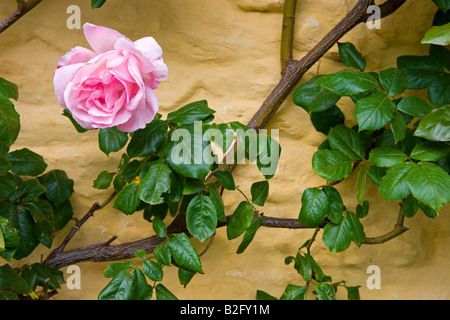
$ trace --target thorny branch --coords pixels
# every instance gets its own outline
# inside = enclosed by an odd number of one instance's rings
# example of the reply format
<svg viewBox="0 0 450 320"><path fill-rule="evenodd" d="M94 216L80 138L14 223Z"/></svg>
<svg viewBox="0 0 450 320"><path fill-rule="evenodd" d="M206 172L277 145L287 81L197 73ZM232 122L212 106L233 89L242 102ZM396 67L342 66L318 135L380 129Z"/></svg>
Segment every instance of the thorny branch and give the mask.
<svg viewBox="0 0 450 320"><path fill-rule="evenodd" d="M36 0L24 1L20 0L22 1L18 1L18 6L16 10L6 19L2 22L0 24L0 34L12 25L23 16L31 10L41 2L43 1L41 0Z"/></svg>

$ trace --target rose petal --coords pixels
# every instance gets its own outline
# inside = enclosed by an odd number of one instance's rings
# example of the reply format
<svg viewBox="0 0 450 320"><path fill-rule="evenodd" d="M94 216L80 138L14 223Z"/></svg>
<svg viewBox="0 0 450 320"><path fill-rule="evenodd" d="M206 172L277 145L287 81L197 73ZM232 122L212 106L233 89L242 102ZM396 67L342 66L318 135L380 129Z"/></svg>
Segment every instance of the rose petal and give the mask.
<svg viewBox="0 0 450 320"><path fill-rule="evenodd" d="M87 40L96 53L104 53L110 50L114 50L114 44L118 39L123 38L131 42L129 39L115 30L105 27L101 26L97 26L86 22L83 26L85 36Z"/></svg>
<svg viewBox="0 0 450 320"><path fill-rule="evenodd" d="M59 59L57 67L59 68L70 64L81 63L85 63L96 56L95 52L93 52L93 51L83 47L77 46L63 56Z"/></svg>
<svg viewBox="0 0 450 320"><path fill-rule="evenodd" d="M146 104L144 108L137 108L133 113L130 119L125 123L116 127L121 131L126 132L133 132L139 129L145 128L147 124L151 122L154 118L158 110L158 106L159 102L157 97L153 90L147 88L146 95Z"/></svg>
<svg viewBox="0 0 450 320"><path fill-rule="evenodd" d="M64 97L64 93L69 83L72 79L77 70L83 66L83 63L73 64L69 65L56 69L54 78L53 80L55 89L55 93L57 97L58 101L63 108L67 108Z"/></svg>
<svg viewBox="0 0 450 320"><path fill-rule="evenodd" d="M136 49L140 51L143 55L145 57L151 62L153 62L153 61L161 58L163 52L161 47L160 46L153 37L144 37L134 42L134 45Z"/></svg>

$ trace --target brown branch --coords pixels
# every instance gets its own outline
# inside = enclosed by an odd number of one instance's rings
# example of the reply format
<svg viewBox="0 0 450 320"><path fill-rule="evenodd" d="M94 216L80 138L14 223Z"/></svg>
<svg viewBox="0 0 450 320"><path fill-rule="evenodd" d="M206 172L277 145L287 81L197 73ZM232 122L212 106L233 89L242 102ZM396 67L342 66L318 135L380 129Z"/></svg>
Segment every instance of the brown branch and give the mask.
<svg viewBox="0 0 450 320"><path fill-rule="evenodd" d="M281 66L283 70L287 62L293 59L293 47L294 33L295 19L295 15L297 0L286 0L284 6L283 21L282 25L281 48L280 52Z"/></svg>
<svg viewBox="0 0 450 320"><path fill-rule="evenodd" d="M4 31L8 28L23 16L31 10L43 0L31 0L27 2L24 1L20 3L20 1L18 7L15 12L14 12L6 19L2 22L0 24L0 33Z"/></svg>
<svg viewBox="0 0 450 320"><path fill-rule="evenodd" d="M46 266L57 269L77 263L88 261L98 262L115 261L133 258L136 250L144 250L148 253L152 253L155 248L167 239L155 235L147 238L131 242L124 243L113 246L108 245L111 242L99 243L68 251L53 251L44 262ZM296 219L273 218L263 216L263 226L271 228L305 229L309 227L300 224ZM185 233L190 237L186 224L185 213L179 213L168 227L168 235L179 233ZM226 222L219 222L217 228L226 226L230 217L229 215ZM327 221L320 225L324 227Z"/></svg>

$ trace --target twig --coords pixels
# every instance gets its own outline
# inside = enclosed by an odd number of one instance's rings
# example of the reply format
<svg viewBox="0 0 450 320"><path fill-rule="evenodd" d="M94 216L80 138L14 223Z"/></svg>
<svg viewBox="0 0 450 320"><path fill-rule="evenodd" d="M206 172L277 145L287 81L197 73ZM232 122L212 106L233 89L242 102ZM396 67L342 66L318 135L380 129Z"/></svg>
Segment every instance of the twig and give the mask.
<svg viewBox="0 0 450 320"><path fill-rule="evenodd" d="M400 203L400 207L396 225L395 226L393 230L381 236L376 237L368 238L365 239L364 244L372 245L375 244L381 244L393 239L399 236L405 232L409 230L408 228L403 226L404 220L404 212L402 207L402 203Z"/></svg>
<svg viewBox="0 0 450 320"><path fill-rule="evenodd" d="M295 15L297 0L285 0L284 8L282 29L281 44L280 56L281 60L281 68L284 69L289 60L293 60L293 47L294 33L295 19Z"/></svg>
<svg viewBox="0 0 450 320"><path fill-rule="evenodd" d="M101 205L97 202L93 205L81 220L78 220L76 224L65 238L60 245L51 252L47 258L48 259L52 256L56 255L64 251L65 248L69 242L81 227L89 218L93 217L94 213L98 210L102 209L103 208L109 203L113 200L117 193L118 192L113 192ZM111 242L115 240L116 239L112 239Z"/></svg>
<svg viewBox="0 0 450 320"><path fill-rule="evenodd" d="M23 1L19 1L18 3L18 7L15 12L14 12L6 19L2 22L0 24L0 33L4 31L8 28L23 16L31 10L43 0L31 0L27 2Z"/></svg>

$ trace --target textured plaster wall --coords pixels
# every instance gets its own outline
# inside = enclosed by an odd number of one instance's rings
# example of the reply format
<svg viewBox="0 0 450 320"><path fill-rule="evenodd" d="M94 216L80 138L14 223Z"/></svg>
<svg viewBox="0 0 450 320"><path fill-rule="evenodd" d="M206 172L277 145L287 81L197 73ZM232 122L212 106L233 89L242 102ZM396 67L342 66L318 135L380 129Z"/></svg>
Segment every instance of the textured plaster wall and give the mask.
<svg viewBox="0 0 450 320"><path fill-rule="evenodd" d="M21 115L22 130L14 148L27 147L43 155L49 165L48 169L64 169L75 182L75 194L71 197L76 217L82 217L94 201L103 201L109 192L95 190L91 184L101 170L115 170L120 157L113 155L108 158L98 149L96 132L78 134L66 118L61 116L61 109L54 94L52 79L58 58L76 45L88 46L81 30L70 30L66 27L67 7L72 4L80 5L82 21L114 28L134 40L149 35L155 37L164 50L164 58L169 68L169 77L157 92L160 99L160 111L163 115L189 102L205 98L216 111L217 121L248 121L279 79L279 51L283 0L165 0L129 1L109 0L100 10L91 10L88 0L46 0L0 36L0 76L19 84L20 98L15 107ZM387 244L357 248L354 244L345 252L331 255L319 240L312 248L312 253L328 275L335 280L348 280L348 285L361 285L361 296L365 299L450 299L449 249L450 239L450 213L447 206L439 217L432 220L420 214L405 223L412 230ZM234 254L241 240L228 241L223 227L218 232L213 246L202 258L205 275L197 275L185 289L179 284L174 267L166 270L164 284L181 299L254 299L257 288L279 297L288 283L303 285L293 267L284 265L284 257L295 253L299 245L312 235L310 231L261 229L251 245L243 255ZM270 195L263 212L270 216L296 218L300 209L300 199L304 188L321 185L324 181L311 170L311 156L325 136L314 130L306 113L288 99L269 124L269 128L280 129L280 140L283 150L278 174L271 180ZM369 71L395 66L396 56L408 54L427 54L428 47L420 44L421 37L430 26L436 9L431 0L409 1L393 16L383 20L380 30L370 30L363 25L357 27L340 41L352 41L367 59ZM294 57L300 58L352 8L356 0L302 0L298 2ZM140 214L126 216L110 206L98 212L78 233L69 245L69 249L104 241L115 235L119 237L115 243L136 240L153 234L151 225L144 223ZM395 225L398 204L384 200L370 182L366 196L372 205L370 215L363 220L367 236L382 235ZM108 280L103 277L103 271L109 263L81 263L81 290L68 290L65 285L56 299L95 299ZM342 69L336 46L304 76L304 82L319 73L330 73ZM263 179L254 166L248 165L235 169L235 181L248 193L252 182ZM348 208L355 208L355 174L338 187ZM381 268L381 290L368 290L366 268L374 264ZM224 192L227 211L230 215L242 198L236 193ZM15 8L15 0L1 0L0 19L6 18ZM355 124L350 102L344 98L339 104L343 109L349 126ZM49 253L48 249L40 247L34 254L19 264L34 262ZM59 243L68 231L68 227L56 234L55 243ZM206 245L195 242L200 252Z"/></svg>

